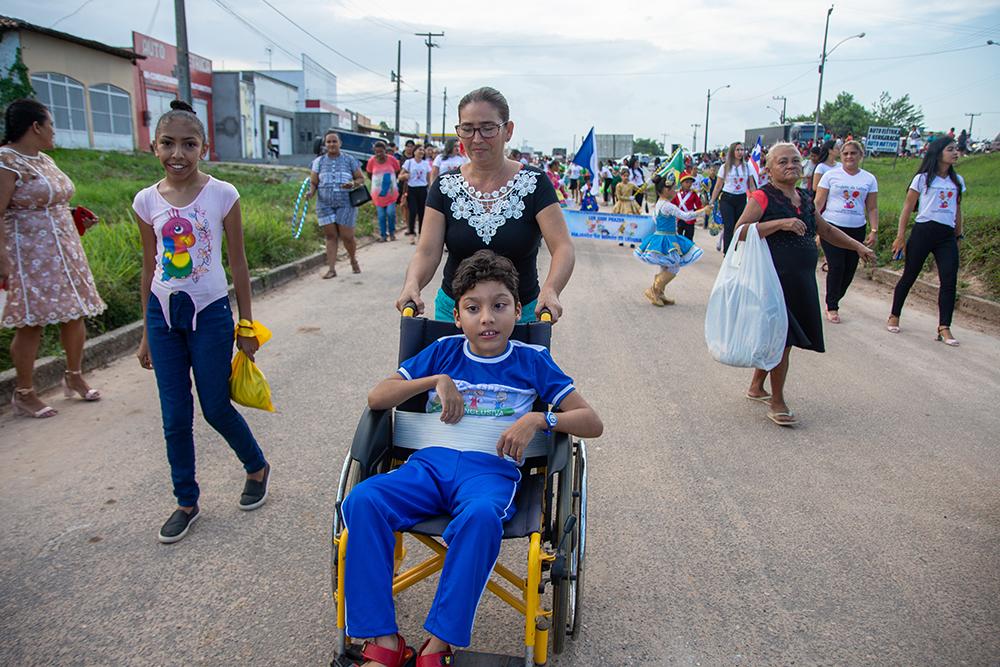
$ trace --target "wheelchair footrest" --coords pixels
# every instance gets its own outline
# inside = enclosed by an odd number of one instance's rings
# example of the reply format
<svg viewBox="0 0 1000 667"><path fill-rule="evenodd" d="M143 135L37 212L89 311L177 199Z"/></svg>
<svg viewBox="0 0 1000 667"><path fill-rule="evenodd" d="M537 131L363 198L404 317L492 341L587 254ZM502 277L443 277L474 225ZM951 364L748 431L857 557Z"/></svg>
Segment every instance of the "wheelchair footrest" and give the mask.
<svg viewBox="0 0 1000 667"><path fill-rule="evenodd" d="M523 667L524 658L504 655L482 653L471 651L460 650L455 653L454 667ZM352 667L363 662L360 644L351 644L347 649L345 655L331 661L330 667Z"/></svg>

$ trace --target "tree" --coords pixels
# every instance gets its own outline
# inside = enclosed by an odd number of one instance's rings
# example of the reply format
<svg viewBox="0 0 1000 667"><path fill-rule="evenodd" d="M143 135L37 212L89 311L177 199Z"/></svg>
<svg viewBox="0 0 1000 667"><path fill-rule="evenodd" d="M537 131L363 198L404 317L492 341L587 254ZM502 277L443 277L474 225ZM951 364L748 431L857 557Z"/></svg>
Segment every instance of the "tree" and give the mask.
<svg viewBox="0 0 1000 667"><path fill-rule="evenodd" d="M820 120L827 132L835 135L842 136L850 133L861 134L866 133L868 128L872 123L872 116L861 104L856 101L853 95L845 91L840 93L833 102L826 102L821 109Z"/></svg>
<svg viewBox="0 0 1000 667"><path fill-rule="evenodd" d="M652 139L644 138L638 138L634 140L633 151L635 153L641 153L653 155L664 155L664 149L663 144Z"/></svg>
<svg viewBox="0 0 1000 667"><path fill-rule="evenodd" d="M21 48L15 50L14 62L10 66L5 76L0 77L0 107L5 108L11 102L15 100L34 96L34 91L31 85L28 70L21 57Z"/></svg>
<svg viewBox="0 0 1000 667"><path fill-rule="evenodd" d="M922 109L911 102L908 93L893 101L888 91L883 91L877 101L873 103L871 112L873 124L880 126L908 128L914 126L920 127L924 121L924 116Z"/></svg>

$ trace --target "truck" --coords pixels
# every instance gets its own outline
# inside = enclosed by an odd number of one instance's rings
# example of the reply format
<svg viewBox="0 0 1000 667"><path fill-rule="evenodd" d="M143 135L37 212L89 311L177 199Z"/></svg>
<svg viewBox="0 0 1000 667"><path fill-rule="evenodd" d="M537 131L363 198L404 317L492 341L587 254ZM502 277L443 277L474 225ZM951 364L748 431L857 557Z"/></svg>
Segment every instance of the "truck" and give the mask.
<svg viewBox="0 0 1000 667"><path fill-rule="evenodd" d="M797 122L745 130L744 144L749 148L756 143L758 136L762 136L762 142L765 147L772 145L780 141L790 141L794 143L806 142L813 138L814 123L802 122ZM822 137L825 131L821 123L817 129L818 136Z"/></svg>

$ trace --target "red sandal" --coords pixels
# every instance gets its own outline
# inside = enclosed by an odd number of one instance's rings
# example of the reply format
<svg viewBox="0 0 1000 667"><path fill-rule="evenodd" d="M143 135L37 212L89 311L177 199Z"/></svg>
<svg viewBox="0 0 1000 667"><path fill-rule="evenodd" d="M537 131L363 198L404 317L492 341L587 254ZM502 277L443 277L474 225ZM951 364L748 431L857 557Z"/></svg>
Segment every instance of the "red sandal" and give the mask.
<svg viewBox="0 0 1000 667"><path fill-rule="evenodd" d="M367 641L363 644L361 654L365 661L373 661L391 667L403 667L413 658L414 653L413 649L406 645L404 638L397 632L397 648L393 650L378 645L373 642Z"/></svg>
<svg viewBox="0 0 1000 667"><path fill-rule="evenodd" d="M431 641L428 638L417 653L416 663L415 667L438 667L454 665L454 655L451 649L444 651L425 655L421 655Z"/></svg>

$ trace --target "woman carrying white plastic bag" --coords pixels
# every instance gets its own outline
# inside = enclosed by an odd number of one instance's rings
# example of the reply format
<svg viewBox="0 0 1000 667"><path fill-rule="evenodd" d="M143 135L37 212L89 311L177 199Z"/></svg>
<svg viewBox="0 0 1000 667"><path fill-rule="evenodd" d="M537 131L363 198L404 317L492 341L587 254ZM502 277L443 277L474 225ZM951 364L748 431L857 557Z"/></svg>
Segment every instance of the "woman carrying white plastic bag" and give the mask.
<svg viewBox="0 0 1000 667"><path fill-rule="evenodd" d="M767 244L759 235L756 224L751 224L746 234L746 240L730 246L716 280L708 303L705 324L705 338L710 352L717 361L727 365L771 370L782 361L786 341L788 321L783 293Z"/></svg>
<svg viewBox="0 0 1000 667"><path fill-rule="evenodd" d="M772 147L767 159L771 182L752 194L743 213L737 222L736 238L741 241L749 239L752 222L757 234L766 240L786 308L786 319L783 330L779 318L770 321L775 333L786 337L781 361L770 369L756 367L746 397L769 405L768 419L781 426L790 426L799 422L784 400L784 387L789 365L789 354L792 346L819 352L825 351L818 289L815 274L818 253L815 242L816 235L831 245L855 251L867 264L874 260L874 252L828 223L817 213L807 192L795 187L802 174L801 160L795 145L780 142ZM771 393L764 390L764 382L770 376ZM745 245L751 247L753 239Z"/></svg>

